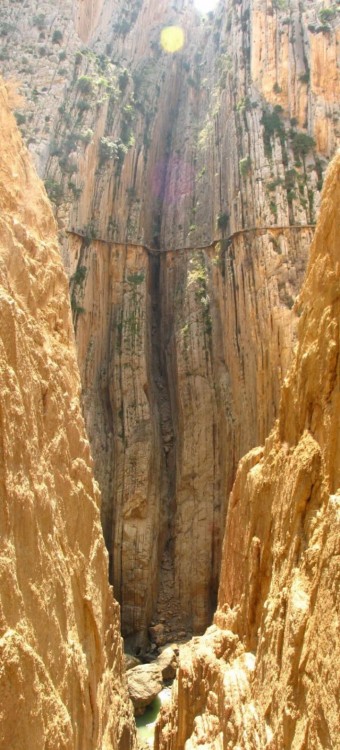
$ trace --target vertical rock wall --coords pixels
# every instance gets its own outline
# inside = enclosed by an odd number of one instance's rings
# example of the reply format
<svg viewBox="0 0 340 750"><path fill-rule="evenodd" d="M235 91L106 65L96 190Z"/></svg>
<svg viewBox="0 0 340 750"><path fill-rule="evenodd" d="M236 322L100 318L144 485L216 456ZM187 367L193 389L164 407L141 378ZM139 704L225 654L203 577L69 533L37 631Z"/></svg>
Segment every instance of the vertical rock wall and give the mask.
<svg viewBox="0 0 340 750"><path fill-rule="evenodd" d="M307 277L299 301L301 311L298 346L292 367L283 384L279 418L264 447L252 450L240 463L229 504L223 550L221 580L214 624L202 638L196 638L183 651L171 708L162 714L156 742L156 748L224 748L315 749L338 747L339 640L338 635L340 569L339 564L339 465L339 404L340 382L339 359L340 282L339 251L340 155L331 164L325 186L319 224L312 248Z"/></svg>
<svg viewBox="0 0 340 750"><path fill-rule="evenodd" d="M84 404L88 431L91 436L97 475L103 494L102 519L107 546L111 552L112 578L123 609L122 623L125 637L140 633L143 643L151 619L165 621L167 638L183 630L202 631L212 616L216 600L226 499L230 490L239 456L267 434L276 415L279 383L291 355L293 315L285 295L286 283L295 295L305 269L300 250L306 250L311 234L307 228L294 247L283 230L257 239L257 251L241 237L235 247L224 250L222 244L203 250L154 254L134 246L113 246L97 241L86 247L83 240L73 239L78 264L73 287L73 306L77 318L78 354L85 389Z"/></svg>
<svg viewBox="0 0 340 750"><path fill-rule="evenodd" d="M107 579L107 557L100 527L98 487L93 477L91 456L80 407L80 384L74 346L67 283L56 238L56 227L46 195L34 171L7 104L6 89L0 83L0 121L1 143L0 168L0 315L0 582L0 746L3 750L25 748L109 749L132 750L136 744L132 711L125 684L118 604L114 600Z"/></svg>

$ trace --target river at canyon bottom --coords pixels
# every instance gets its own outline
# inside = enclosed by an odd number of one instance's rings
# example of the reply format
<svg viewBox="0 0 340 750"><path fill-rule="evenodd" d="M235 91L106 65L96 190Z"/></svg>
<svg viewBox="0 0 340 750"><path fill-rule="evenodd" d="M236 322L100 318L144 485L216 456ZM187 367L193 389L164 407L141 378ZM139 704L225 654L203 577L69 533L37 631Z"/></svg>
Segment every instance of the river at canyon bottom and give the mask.
<svg viewBox="0 0 340 750"><path fill-rule="evenodd" d="M154 745L154 734L156 722L161 706L170 701L171 695L171 687L165 687L147 708L142 716L136 717L137 735L140 744L148 744L151 749Z"/></svg>

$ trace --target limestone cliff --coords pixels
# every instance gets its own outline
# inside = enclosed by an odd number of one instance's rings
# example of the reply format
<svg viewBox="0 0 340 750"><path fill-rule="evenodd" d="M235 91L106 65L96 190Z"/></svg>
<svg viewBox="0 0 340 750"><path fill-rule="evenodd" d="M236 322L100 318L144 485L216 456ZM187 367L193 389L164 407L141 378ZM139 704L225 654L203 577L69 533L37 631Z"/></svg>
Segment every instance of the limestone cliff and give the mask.
<svg viewBox="0 0 340 750"><path fill-rule="evenodd" d="M221 581L214 624L202 638L194 639L183 652L171 710L162 714L156 748L192 748L196 747L283 750L283 748L318 750L338 748L339 707L338 696L340 655L338 634L340 569L339 562L340 480L339 426L340 386L339 352L340 290L339 241L340 219L340 158L338 154L329 169L324 191L320 218L312 248L307 278L298 302L300 313L297 350L292 367L283 384L279 418L264 447L252 450L240 463L229 505L223 549Z"/></svg>
<svg viewBox="0 0 340 750"><path fill-rule="evenodd" d="M3 1L2 63L7 74L19 77L29 103L16 113L55 206L71 288L86 423L103 498L102 521L111 561L111 576L122 608L123 634L145 644L151 621L168 627L168 634L203 630L211 620L216 600L226 504L239 458L252 447L264 441L278 413L279 391L295 340L296 314L292 308L301 284L318 208L324 168L339 139L339 80L335 50L339 41L338 8L332 5L327 14L319 2L220 2L215 13L200 17L190 0L61 1L56 9L53 0L18 2ZM185 44L175 54L165 51L161 31L179 26Z"/></svg>
<svg viewBox="0 0 340 750"><path fill-rule="evenodd" d="M107 558L100 526L98 488L93 478L92 462L79 402L80 384L74 346L67 283L56 238L56 227L45 192L34 171L7 104L5 87L0 83L0 122L1 142L0 165L0 374L0 712L0 747L4 750L55 748L73 750L108 749L132 750L136 745L131 705L127 697L121 646L119 610L107 581Z"/></svg>

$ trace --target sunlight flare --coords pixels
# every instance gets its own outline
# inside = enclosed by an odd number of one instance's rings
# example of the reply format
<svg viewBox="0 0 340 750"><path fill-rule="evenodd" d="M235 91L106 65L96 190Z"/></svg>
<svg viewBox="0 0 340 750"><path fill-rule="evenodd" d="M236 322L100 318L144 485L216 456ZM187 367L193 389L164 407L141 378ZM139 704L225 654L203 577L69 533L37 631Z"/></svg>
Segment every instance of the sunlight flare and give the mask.
<svg viewBox="0 0 340 750"><path fill-rule="evenodd" d="M163 29L161 33L161 45L165 51L170 53L174 53L178 51L183 48L185 41L185 36L184 31L181 27L177 26L168 26Z"/></svg>

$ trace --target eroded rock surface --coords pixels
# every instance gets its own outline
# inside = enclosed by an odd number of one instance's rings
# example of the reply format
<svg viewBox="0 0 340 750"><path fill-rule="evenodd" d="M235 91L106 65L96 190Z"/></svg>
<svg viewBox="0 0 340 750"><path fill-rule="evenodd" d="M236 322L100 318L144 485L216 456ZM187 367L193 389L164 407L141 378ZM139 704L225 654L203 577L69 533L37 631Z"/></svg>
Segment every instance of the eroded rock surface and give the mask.
<svg viewBox="0 0 340 750"><path fill-rule="evenodd" d="M134 722L125 682L118 607L107 581L107 558L100 525L98 488L93 477L92 462L79 402L80 384L74 345L67 283L56 238L56 227L46 195L36 175L8 108L5 87L0 82L0 317L0 664L0 746L2 750L57 748L65 750L96 749L133 750L136 746Z"/></svg>
<svg viewBox="0 0 340 750"><path fill-rule="evenodd" d="M240 463L229 504L222 558L222 570L217 609L213 625L202 638L197 638L181 651L177 682L174 691L172 707L163 711L157 732L156 747L169 750L198 747L282 750L286 748L318 750L337 747L339 712L338 693L340 660L338 631L340 567L339 562L340 482L339 424L340 388L339 350L340 292L339 238L340 224L340 158L339 154L330 167L324 191L320 219L313 244L307 278L299 299L300 318L297 353L282 390L279 418L264 447L252 450Z"/></svg>

